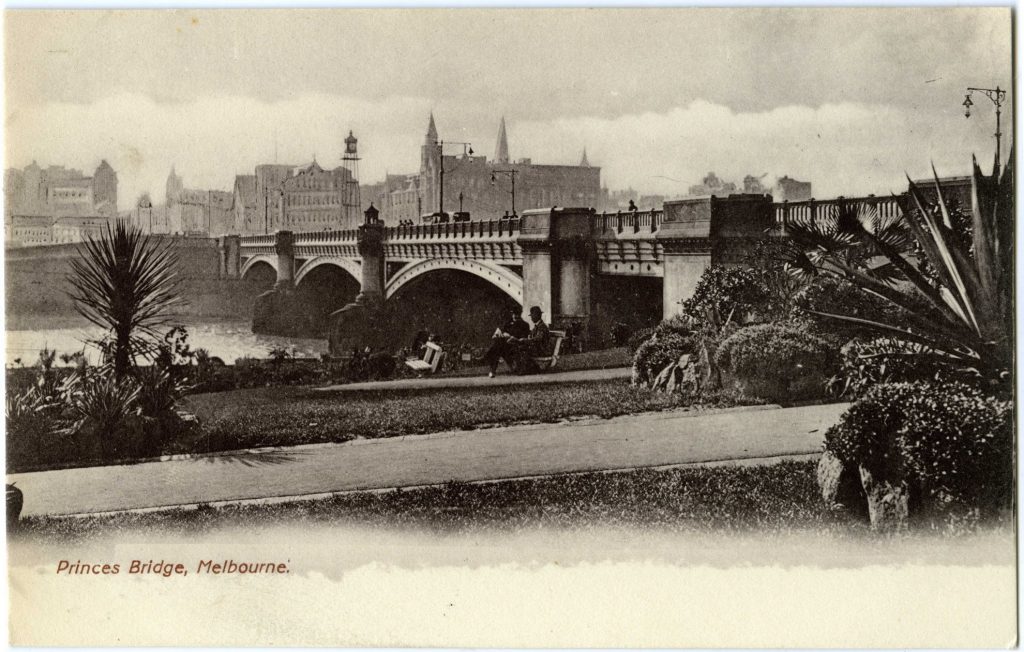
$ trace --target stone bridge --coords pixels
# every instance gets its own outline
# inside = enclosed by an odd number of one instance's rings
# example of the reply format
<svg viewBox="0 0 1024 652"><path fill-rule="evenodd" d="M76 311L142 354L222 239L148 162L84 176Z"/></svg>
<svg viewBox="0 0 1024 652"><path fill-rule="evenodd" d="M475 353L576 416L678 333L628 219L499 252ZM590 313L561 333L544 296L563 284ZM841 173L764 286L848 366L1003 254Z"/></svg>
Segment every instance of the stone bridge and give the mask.
<svg viewBox="0 0 1024 652"><path fill-rule="evenodd" d="M517 219L387 227L377 220L376 210L371 207L362 226L353 230L224 237L221 241L224 274L241 279L261 273L274 288L259 297L254 313L254 331L292 335L301 324L295 296L304 293L308 301L331 311L332 342L340 338L346 312L366 316L384 306L403 301L430 286L432 279L446 286L435 288L437 296L458 296L467 274L481 280L493 292L524 309L537 304L553 325L576 323L586 331L618 321L628 322L642 312L649 321L672 316L692 293L702 272L712 264L741 265L757 241L784 236L786 223L797 216L813 216L835 208L842 201L868 202L884 213L898 211L896 198L773 203L769 195L733 195L726 198L708 197L666 202L663 210L599 214L588 208L560 208L529 210ZM331 284L347 285L348 290L327 298ZM341 311L336 304L343 298L350 305ZM358 328L373 328L372 319ZM404 320L391 310L388 318Z"/></svg>

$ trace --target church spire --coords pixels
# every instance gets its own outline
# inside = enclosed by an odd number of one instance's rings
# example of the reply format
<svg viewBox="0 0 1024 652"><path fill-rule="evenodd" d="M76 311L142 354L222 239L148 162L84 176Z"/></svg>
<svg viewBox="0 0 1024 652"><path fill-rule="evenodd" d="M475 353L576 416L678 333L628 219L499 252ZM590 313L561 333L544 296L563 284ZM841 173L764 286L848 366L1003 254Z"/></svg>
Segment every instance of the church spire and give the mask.
<svg viewBox="0 0 1024 652"><path fill-rule="evenodd" d="M586 147L583 148L582 157L579 166L582 167L591 167L587 156Z"/></svg>
<svg viewBox="0 0 1024 652"><path fill-rule="evenodd" d="M503 116L501 120L497 143L495 152L494 163L507 164L510 162L509 157L509 153L506 130L505 118Z"/></svg>
<svg viewBox="0 0 1024 652"><path fill-rule="evenodd" d="M429 145L436 144L438 140L438 135L433 115L431 111L429 119L429 123L425 141Z"/></svg>

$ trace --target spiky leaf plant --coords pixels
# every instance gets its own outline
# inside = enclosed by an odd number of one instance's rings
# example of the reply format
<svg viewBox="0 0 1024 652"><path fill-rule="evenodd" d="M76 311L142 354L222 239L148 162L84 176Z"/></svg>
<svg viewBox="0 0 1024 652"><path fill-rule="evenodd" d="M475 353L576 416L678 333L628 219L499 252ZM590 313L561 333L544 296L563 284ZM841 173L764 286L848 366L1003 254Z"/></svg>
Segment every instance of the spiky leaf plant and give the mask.
<svg viewBox="0 0 1024 652"><path fill-rule="evenodd" d="M902 320L892 322L816 311L817 315L853 323L927 347L933 361L975 377L1002 391L1012 387L1014 246L1013 159L987 177L973 160L971 223L971 238L957 237L947 200L935 173L935 202L929 202L917 185L911 181L900 218L882 219L874 209L860 205L841 206L823 219L799 221L790 228L793 246L787 255L787 268L794 274L823 274L841 277L901 308Z"/></svg>
<svg viewBox="0 0 1024 652"><path fill-rule="evenodd" d="M78 312L91 322L109 333L113 343L113 365L116 379L123 378L131 368L135 353L142 351L142 340L159 338L156 328L166 324L167 313L179 302L176 277L176 257L170 242L161 242L122 220L108 225L98 239L89 238L79 249L80 256L71 262L72 273L69 278L72 289L70 295Z"/></svg>

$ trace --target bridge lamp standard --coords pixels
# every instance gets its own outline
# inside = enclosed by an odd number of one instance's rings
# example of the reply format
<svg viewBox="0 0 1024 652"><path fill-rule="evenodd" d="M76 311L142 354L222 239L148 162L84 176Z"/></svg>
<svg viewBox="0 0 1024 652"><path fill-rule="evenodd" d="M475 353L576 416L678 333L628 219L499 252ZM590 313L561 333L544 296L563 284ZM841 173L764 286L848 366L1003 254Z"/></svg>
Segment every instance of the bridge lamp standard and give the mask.
<svg viewBox="0 0 1024 652"><path fill-rule="evenodd" d="M515 200L515 189L516 177L519 173L519 171L515 169L510 169L508 170L492 170L491 177L491 185L496 187L497 181L496 175L503 175L508 177L511 182L511 208L512 216L516 217Z"/></svg>
<svg viewBox="0 0 1024 652"><path fill-rule="evenodd" d="M444 189L444 177L445 173L444 164L444 156L443 149L446 144L451 145L463 145L463 155L473 156L474 152L470 143L458 141L447 141L441 140L435 142L438 148L439 156L440 179L439 200L438 212L443 216L445 214L443 209Z"/></svg>
<svg viewBox="0 0 1024 652"><path fill-rule="evenodd" d="M971 98L972 93L976 91L982 93L992 101L995 106L996 118L996 130L994 136L996 141L995 165L997 172L1000 166L1001 138L1001 107L1005 99L1006 91L997 87L993 89L968 87L964 102L962 104L965 109L965 118L969 118L971 114L971 108L974 104Z"/></svg>

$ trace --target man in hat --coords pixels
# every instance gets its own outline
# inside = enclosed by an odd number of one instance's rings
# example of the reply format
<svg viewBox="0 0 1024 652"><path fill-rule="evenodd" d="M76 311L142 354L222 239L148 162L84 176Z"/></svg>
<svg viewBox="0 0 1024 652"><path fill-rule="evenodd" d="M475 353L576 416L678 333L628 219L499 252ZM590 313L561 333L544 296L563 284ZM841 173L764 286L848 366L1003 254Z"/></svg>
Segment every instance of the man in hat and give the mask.
<svg viewBox="0 0 1024 652"><path fill-rule="evenodd" d="M529 311L530 319L532 323L528 337L523 341L524 349L532 356L543 356L548 355L548 349L550 334L548 327L542 318L543 313L539 306L532 306Z"/></svg>
<svg viewBox="0 0 1024 652"><path fill-rule="evenodd" d="M513 339L509 342L513 348L510 361L513 372L521 374L538 372L539 368L533 358L550 355L550 347L549 343L550 335L549 328L542 318L542 310L537 306L532 306L529 312L531 324L528 335L522 338Z"/></svg>
<svg viewBox="0 0 1024 652"><path fill-rule="evenodd" d="M489 377L494 377L499 362L503 358L513 371L516 371L517 353L519 348L518 343L529 337L530 333L530 326L522 319L518 306L508 306L508 321L496 330L492 338L492 345L482 358L490 367Z"/></svg>

